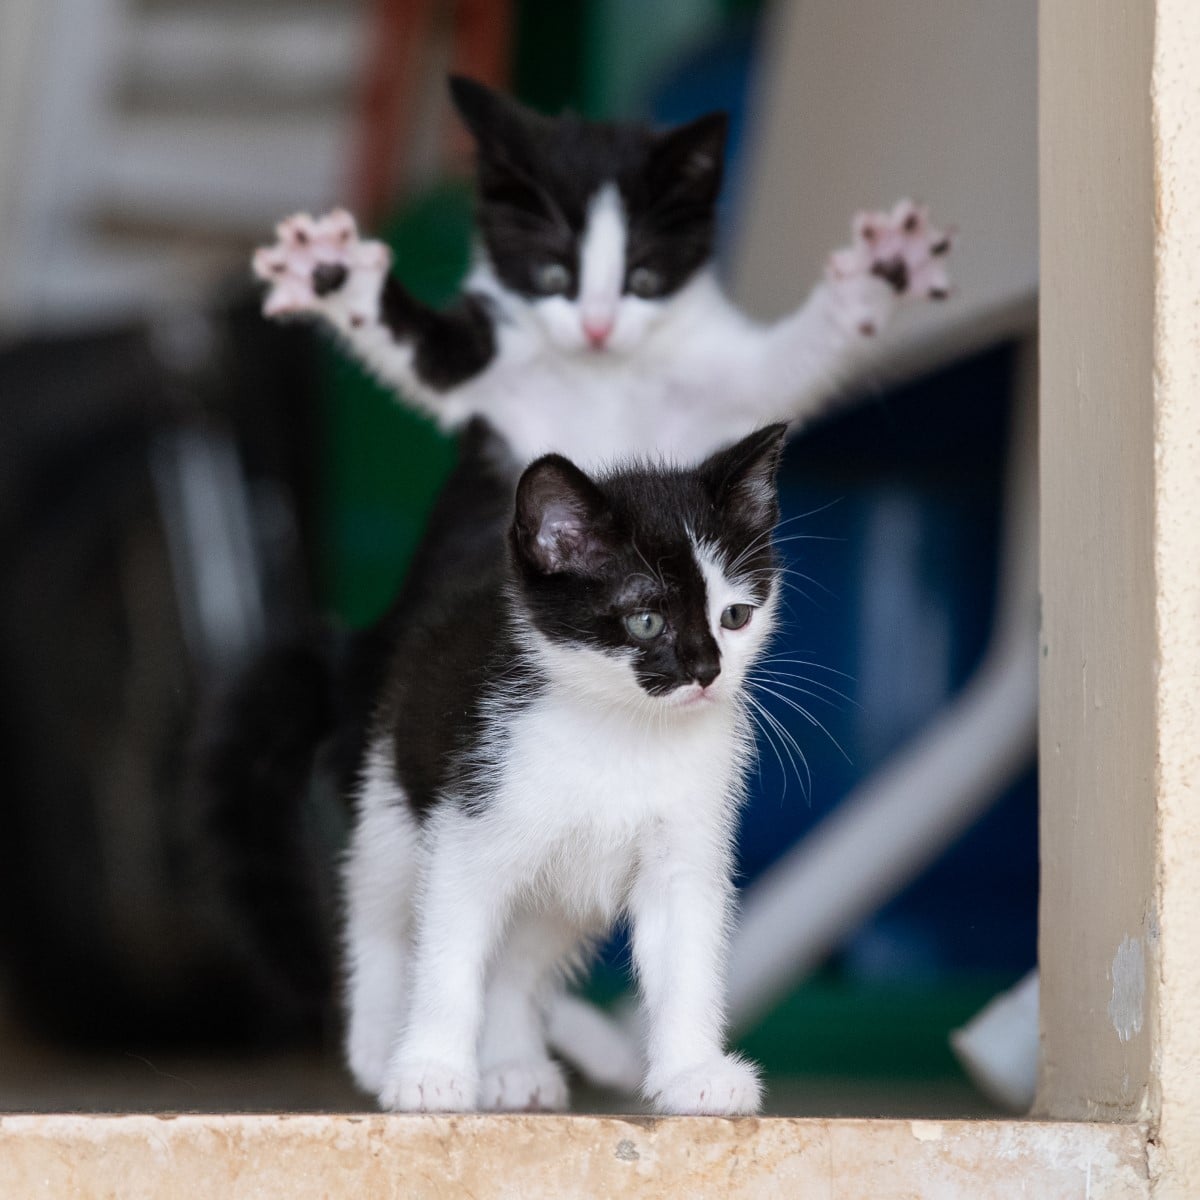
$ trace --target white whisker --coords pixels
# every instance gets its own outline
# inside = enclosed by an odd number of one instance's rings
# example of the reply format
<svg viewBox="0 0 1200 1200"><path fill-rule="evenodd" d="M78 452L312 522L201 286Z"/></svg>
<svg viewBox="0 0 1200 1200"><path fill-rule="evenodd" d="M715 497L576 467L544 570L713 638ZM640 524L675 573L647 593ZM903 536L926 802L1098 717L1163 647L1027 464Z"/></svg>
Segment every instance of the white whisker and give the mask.
<svg viewBox="0 0 1200 1200"><path fill-rule="evenodd" d="M758 681L755 686L795 710L810 723L822 731L829 739L846 761L852 764L852 760L829 730L802 705L786 696L774 691L770 687Z"/></svg>

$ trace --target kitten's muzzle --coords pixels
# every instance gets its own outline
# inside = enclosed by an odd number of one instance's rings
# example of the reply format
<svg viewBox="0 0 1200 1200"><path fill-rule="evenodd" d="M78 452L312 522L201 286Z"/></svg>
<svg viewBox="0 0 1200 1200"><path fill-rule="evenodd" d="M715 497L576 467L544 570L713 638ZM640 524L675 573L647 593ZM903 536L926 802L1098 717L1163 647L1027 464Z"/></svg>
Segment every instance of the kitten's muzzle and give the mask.
<svg viewBox="0 0 1200 1200"><path fill-rule="evenodd" d="M683 682L693 681L703 688L708 688L720 674L721 666L721 658L719 649L711 636L706 633L701 636L683 639L678 651L678 668Z"/></svg>
<svg viewBox="0 0 1200 1200"><path fill-rule="evenodd" d="M717 697L715 688L696 682L683 685L673 693L671 702L677 707L684 708L700 707L716 701Z"/></svg>

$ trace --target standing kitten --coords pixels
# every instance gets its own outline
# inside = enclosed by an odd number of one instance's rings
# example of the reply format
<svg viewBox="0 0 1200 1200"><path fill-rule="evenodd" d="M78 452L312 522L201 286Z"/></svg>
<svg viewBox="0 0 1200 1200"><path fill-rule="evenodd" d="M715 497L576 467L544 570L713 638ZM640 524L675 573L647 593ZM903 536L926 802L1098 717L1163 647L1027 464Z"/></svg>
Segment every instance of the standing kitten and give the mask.
<svg viewBox="0 0 1200 1200"><path fill-rule="evenodd" d="M412 623L396 629L392 671L369 736L357 820L346 865L350 1066L388 1109L414 1110L566 1108L566 1082L545 1048L544 1010L566 970L623 916L631 922L633 955L647 1020L645 1094L661 1112L734 1114L757 1111L761 1089L752 1066L724 1052L724 956L731 906L734 821L753 741L745 704L745 679L772 630L777 593L771 532L777 516L774 479L785 427L778 425L752 434L692 469L633 467L591 478L561 455L540 457L520 477L506 551L498 538L490 567L428 596Z"/></svg>
<svg viewBox="0 0 1200 1200"><path fill-rule="evenodd" d="M255 272L271 285L264 309L270 315L309 313L332 325L362 361L449 431L480 415L505 437L522 465L548 450L564 453L586 469L621 456L665 454L690 463L765 422L803 420L816 415L905 298L941 298L948 288L942 261L950 239L930 226L925 210L903 201L891 212L856 217L854 245L832 256L824 280L797 312L768 327L749 320L722 294L711 267L716 202L722 175L726 118L717 113L660 134L636 124L543 117L465 78L451 79L453 101L477 141L479 253L459 301L441 312L420 304L389 274L390 252L380 243L359 241L352 217L340 210L320 220L298 215L279 225L279 242L255 255Z"/></svg>

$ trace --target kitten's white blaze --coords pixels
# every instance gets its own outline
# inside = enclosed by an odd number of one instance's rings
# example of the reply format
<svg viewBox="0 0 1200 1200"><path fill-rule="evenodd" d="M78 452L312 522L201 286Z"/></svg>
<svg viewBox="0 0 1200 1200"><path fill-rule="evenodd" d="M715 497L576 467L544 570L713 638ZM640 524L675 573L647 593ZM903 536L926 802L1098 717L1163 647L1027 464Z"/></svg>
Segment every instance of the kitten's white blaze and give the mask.
<svg viewBox="0 0 1200 1200"><path fill-rule="evenodd" d="M735 577L731 579L726 573L722 555L714 546L702 541L694 541L695 558L705 584L710 629L720 649L722 672L710 690L719 684L726 689L740 689L750 666L762 650L773 628L775 608L775 588L765 603L760 603L744 578ZM721 615L728 606L747 603L755 609L748 625L738 630L727 630L721 624Z"/></svg>
<svg viewBox="0 0 1200 1200"><path fill-rule="evenodd" d="M580 249L580 273L579 306L581 323L589 340L597 347L602 346L611 333L616 320L624 283L627 228L625 210L616 184L610 183L603 186L590 201Z"/></svg>

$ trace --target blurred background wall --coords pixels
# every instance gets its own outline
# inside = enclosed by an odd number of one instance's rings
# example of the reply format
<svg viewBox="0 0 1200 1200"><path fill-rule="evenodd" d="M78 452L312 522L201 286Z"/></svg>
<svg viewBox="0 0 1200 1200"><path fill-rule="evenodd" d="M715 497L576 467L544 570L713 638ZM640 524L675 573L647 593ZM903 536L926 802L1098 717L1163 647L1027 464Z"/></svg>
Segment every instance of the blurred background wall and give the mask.
<svg viewBox="0 0 1200 1200"><path fill-rule="evenodd" d="M306 327L260 320L247 257L287 212L349 204L394 247L405 283L432 302L451 295L470 254L469 151L445 104L445 70L464 69L542 108L669 122L725 107L733 117L720 258L751 311L771 316L799 303L819 273L822 254L847 237L851 212L915 192L960 229L954 302L901 334L854 389L858 400L792 444L782 483L786 510L813 539L791 543L788 562L805 576L782 647L826 670L809 719L780 703L772 710L809 757L811 788L764 747L740 850L748 886L951 702L982 658L995 612L1016 339L1030 336L1035 279L1034 5L774 3L685 0L657 6L625 0L403 3L392 0L9 0L0 10L0 479L0 735L8 780L0 801L0 993L16 1070L0 1088L0 1107L355 1103L336 1065L336 1015L292 994L245 948L211 893L222 866L200 859L186 782L199 719L240 667L270 641L330 613L346 627L369 623L394 592L453 449ZM793 1110L975 1111L946 1043L947 1031L1035 962L1036 790L1031 757L976 826L907 887L846 935L743 1035ZM314 794L305 842L327 906L341 829ZM276 1057L258 1089L213 1067L232 1048L314 1055L309 1074ZM167 1087L141 1064L146 1053L183 1055L203 1091ZM598 969L594 993L609 997L623 985L619 946ZM116 1049L87 1076L62 1045Z"/></svg>

